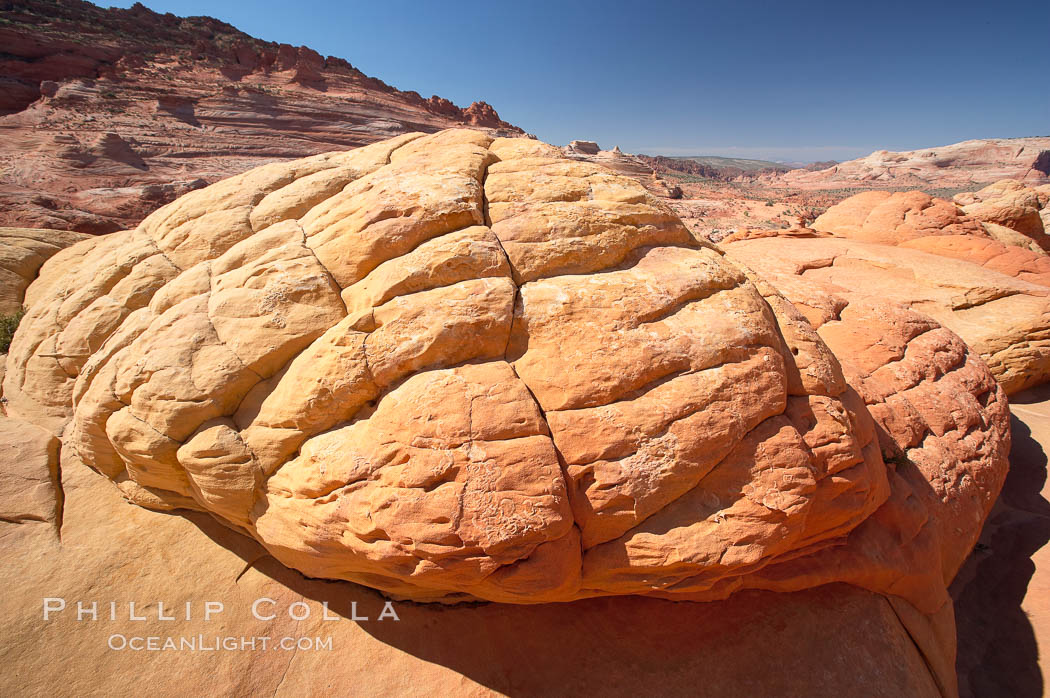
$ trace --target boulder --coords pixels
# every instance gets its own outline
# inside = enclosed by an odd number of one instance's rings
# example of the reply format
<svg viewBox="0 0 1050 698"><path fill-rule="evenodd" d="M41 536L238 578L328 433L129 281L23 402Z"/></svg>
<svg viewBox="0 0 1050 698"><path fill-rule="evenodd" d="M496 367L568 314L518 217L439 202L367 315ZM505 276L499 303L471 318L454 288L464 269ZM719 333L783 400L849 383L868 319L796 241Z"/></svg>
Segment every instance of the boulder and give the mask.
<svg viewBox="0 0 1050 698"><path fill-rule="evenodd" d="M814 229L865 242L895 245L913 239L933 235L986 235L974 218L966 216L952 201L932 197L920 191L894 192L877 190L857 194L833 206L811 224Z"/></svg>
<svg viewBox="0 0 1050 698"><path fill-rule="evenodd" d="M579 140L574 140L568 146L570 149L579 153L591 155L597 155L600 150L599 146L596 142Z"/></svg>
<svg viewBox="0 0 1050 698"><path fill-rule="evenodd" d="M353 615L352 593L381 608L370 587L398 600L504 602L481 609L409 606L425 628L454 627L443 641L431 632L359 629L336 632L369 665L382 665L374 690L396 693L407 672L387 644L425 661L428 686L504 689L577 685L578 648L550 653L554 625L616 618L617 631L600 632L614 648L587 657L617 667L690 614L711 639L689 671L654 683L671 693L702 675L713 693L814 693L954 695L952 611L946 588L969 551L1002 484L1009 442L1004 392L978 354L949 329L948 319L967 330L965 310L1013 299L1002 311L1026 318L1044 311L1048 290L975 266L935 270L958 262L902 248L807 236L743 239L724 252L695 237L644 185L535 141L455 130L405 136L356 150L269 165L185 195L130 230L92 240L42 274L12 347L3 387L9 413L62 434L60 546L19 525L0 530L29 551L16 574L84 596L101 577L127 597L169 595L180 609L195 588L283 602L332 599L337 615ZM258 655L227 653L189 673L177 653L161 659L179 684L309 692L358 666L320 668L310 653L244 666ZM61 652L76 635L68 621L45 627L22 621L5 655L12 666L44 666L49 655L28 648L44 636ZM862 285L889 268L895 297L841 290L818 274L838 266ZM1003 384L1033 367L1012 351L986 338ZM814 652L825 669L792 673L744 671L759 657L804 668ZM259 633L313 632L326 625L273 619ZM208 632L249 635L232 614ZM1029 321L1017 330L1035 354L1044 351ZM677 620L623 625L643 610ZM508 669L507 651L524 657L525 674ZM91 651L82 660L96 669L114 664ZM79 635L97 640L112 631L99 624ZM39 605L39 583L17 593ZM190 522L222 546L202 545ZM617 686L640 677L616 668ZM145 511L190 510L182 519ZM660 599L703 603L666 607Z"/></svg>
<svg viewBox="0 0 1050 698"><path fill-rule="evenodd" d="M414 599L467 598L529 602L668 589L690 598L721 598L746 583L745 574L807 548L838 542L886 498L886 477L866 412L838 376L832 356L815 352L804 380L776 317L754 286L635 182L588 163L566 160L545 144L463 130L407 137L358 150L269 166L185 196L146 219L138 229L102 239L32 308L14 342L5 390L12 415L43 415L52 429L71 419L66 442L87 464L111 477L130 500L156 508L194 508L208 511L260 540L278 559L312 576L357 581ZM834 432L842 453L813 452L809 442ZM683 558L668 564L671 547Z"/></svg>
<svg viewBox="0 0 1050 698"><path fill-rule="evenodd" d="M22 308L26 290L45 261L60 250L88 237L84 234L62 231L38 229L0 227L0 314L13 314Z"/></svg>
<svg viewBox="0 0 1050 698"><path fill-rule="evenodd" d="M946 563L916 567L906 553L881 566L863 541L901 534L877 515L897 494L864 392L844 379L838 361L802 315L775 290L697 239L639 183L586 162L565 159L545 144L460 130L404 137L354 151L268 166L187 195L151 215L137 229L101 238L45 289L14 340L5 388L9 412L60 430L71 453L112 480L128 500L155 509L198 509L255 538L278 560L312 577L353 581L415 600L479 599L528 603L638 593L707 602L750 588L790 591L841 581L903 596L925 615L943 607ZM1001 444L992 377L981 367L970 381L978 421L967 426L990 443ZM994 459L958 464L954 455L922 475L928 480L972 465L971 481L993 483L1002 464ZM979 498L951 505L979 523L990 503ZM922 388L935 395L947 382Z"/></svg>

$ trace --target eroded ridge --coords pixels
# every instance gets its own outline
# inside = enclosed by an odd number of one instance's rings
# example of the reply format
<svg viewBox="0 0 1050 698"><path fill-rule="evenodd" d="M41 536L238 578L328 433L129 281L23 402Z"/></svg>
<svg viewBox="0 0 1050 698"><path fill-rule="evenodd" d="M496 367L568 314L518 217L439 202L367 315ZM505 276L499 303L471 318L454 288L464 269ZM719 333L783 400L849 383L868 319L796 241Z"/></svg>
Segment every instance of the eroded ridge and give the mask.
<svg viewBox="0 0 1050 698"><path fill-rule="evenodd" d="M799 306L816 327L836 317L838 312L856 299L876 298L925 314L958 335L983 358L1008 395L1050 379L1050 292L1046 287L965 261L931 254L915 249L832 238L792 240L790 245L772 238L735 242L725 247L731 256L754 268Z"/></svg>
<svg viewBox="0 0 1050 698"><path fill-rule="evenodd" d="M64 278L42 275L43 288L15 342L5 388L13 411L68 425L67 442L80 459L114 480L130 500L147 507L200 509L258 539L276 558L310 576L350 580L419 600L474 598L523 603L627 592L716 599L737 588L773 585L762 571L838 548L886 502L890 488L872 416L823 341L790 302L698 240L639 184L583 162L566 160L546 144L456 129L427 136L413 134L361 149L260 168L176 200L132 230L82 245L80 265ZM835 581L837 569L824 566L810 582Z"/></svg>

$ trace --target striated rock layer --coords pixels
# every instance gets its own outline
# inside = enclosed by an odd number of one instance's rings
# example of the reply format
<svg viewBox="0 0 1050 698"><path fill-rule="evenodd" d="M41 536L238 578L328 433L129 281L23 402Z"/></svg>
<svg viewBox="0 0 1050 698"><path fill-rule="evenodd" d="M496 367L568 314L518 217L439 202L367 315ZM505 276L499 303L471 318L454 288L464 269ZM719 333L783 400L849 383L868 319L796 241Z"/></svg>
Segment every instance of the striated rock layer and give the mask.
<svg viewBox="0 0 1050 698"><path fill-rule="evenodd" d="M185 193L265 163L364 145L408 132L431 131L463 125L485 128L505 135L522 134L482 101L462 109L445 99L400 91L360 72L343 59L322 56L308 48L261 41L215 19L156 14L138 3L130 9L104 9L80 0L13 0L0 5L0 194L0 225L74 230L102 234L136 226L149 212Z"/></svg>
<svg viewBox="0 0 1050 698"><path fill-rule="evenodd" d="M1002 482L1009 439L1003 390L965 344L931 318L887 304L840 317L839 334L823 338L781 293L694 236L640 184L533 141L455 130L406 136L350 151L267 165L180 198L151 215L136 229L78 243L61 276L46 272L12 348L4 389L9 414L62 430L70 454L113 480L129 500L154 509L200 509L258 540L276 559L312 577L347 580L418 600L482 599L525 604L629 593L712 601L745 589L793 591L841 581L905 599L923 615L940 614L948 602L945 588L968 550ZM879 329L880 352L861 335Z"/></svg>
<svg viewBox="0 0 1050 698"><path fill-rule="evenodd" d="M938 147L899 152L880 150L858 159L836 164L818 171L799 169L762 176L759 180L770 185L796 188L879 187L900 189L917 187L964 188L983 185L1007 178L1045 183L1050 176L1050 137L971 140Z"/></svg>

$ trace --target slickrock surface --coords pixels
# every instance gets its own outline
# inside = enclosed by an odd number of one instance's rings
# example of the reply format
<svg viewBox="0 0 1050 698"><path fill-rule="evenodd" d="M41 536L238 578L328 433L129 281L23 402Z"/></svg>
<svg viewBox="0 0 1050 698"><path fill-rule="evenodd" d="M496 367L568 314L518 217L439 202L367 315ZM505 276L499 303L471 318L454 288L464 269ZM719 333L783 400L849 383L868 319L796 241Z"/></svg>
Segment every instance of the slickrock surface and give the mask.
<svg viewBox="0 0 1050 698"><path fill-rule="evenodd" d="M1050 248L1050 237L1044 230L1040 214L1050 201L1050 195L1041 188L1033 188L1013 180L1003 180L976 192L956 195L953 201L932 197L920 191L897 192L871 191L855 195L831 207L813 222L814 229L868 242L897 244L923 237L938 235L972 235L985 237L1043 252Z"/></svg>
<svg viewBox="0 0 1050 698"><path fill-rule="evenodd" d="M417 600L477 599L529 603L604 595L643 594L707 601L747 589L794 591L840 581L903 599L924 620L946 612L946 587L993 501L1005 469L1005 400L990 374L951 332L906 334L899 341L895 381L867 381L881 364L864 363L845 380L837 360L806 319L777 292L698 240L641 185L537 142L459 130L409 135L363 148L259 168L184 197L152 214L136 229L86 241L59 276L46 271L12 347L4 389L8 413L61 431L69 452L114 481L128 500L155 509L199 509L254 537L278 560L312 577L349 580ZM951 644L933 640L928 652L941 685L950 685Z"/></svg>
<svg viewBox="0 0 1050 698"><path fill-rule="evenodd" d="M0 225L75 230L94 234L135 227L149 212L187 192L265 163L355 147L414 131L430 132L459 125L482 127L504 135L523 132L505 122L483 101L462 109L443 98L400 91L360 72L343 59L322 56L308 48L261 41L215 19L156 14L139 4L129 9L104 9L80 0L11 0L0 7Z"/></svg>
<svg viewBox="0 0 1050 698"><path fill-rule="evenodd" d="M61 524L62 498L59 482L59 440L47 430L28 422L0 416L0 522L11 525L28 525L39 531L41 526L49 534L53 534Z"/></svg>
<svg viewBox="0 0 1050 698"><path fill-rule="evenodd" d="M928 253L966 261L1006 275L1031 283L1050 287L1050 257L1044 253L982 237L966 235L946 235L920 238L901 243L901 247L920 250Z"/></svg>
<svg viewBox="0 0 1050 698"><path fill-rule="evenodd" d="M1043 249L1050 249L1050 237L1045 230L1040 213L1050 202L1050 197L1045 188L1031 188L1018 181L1006 179L995 183L976 192L956 195L953 200L960 205L965 213L979 220L1009 228L1021 233L1037 241Z"/></svg>
<svg viewBox="0 0 1050 698"><path fill-rule="evenodd" d="M59 231L0 227L0 314L11 314L22 308L26 290L46 260L59 251L87 237L86 235L65 231Z"/></svg>
<svg viewBox="0 0 1050 698"><path fill-rule="evenodd" d="M871 191L855 195L833 206L815 220L812 226L815 230L850 239L889 245L897 245L970 262L1039 285L1050 286L1050 237L1045 233L1040 216L1050 199L1048 192L1010 180L1003 180L978 192L957 195L954 202L932 197L920 191L900 192Z"/></svg>
<svg viewBox="0 0 1050 698"><path fill-rule="evenodd" d="M855 195L831 207L813 222L812 229L866 242L895 245L909 240L934 235L986 235L977 221L963 213L953 202L933 197L920 191L899 192L871 191Z"/></svg>
<svg viewBox="0 0 1050 698"><path fill-rule="evenodd" d="M6 559L0 573L5 592L0 608L0 659L9 668L0 674L0 694L14 696L109 694L298 696L331 693L333 685L356 696L435 694L477 696L514 695L760 695L942 697L917 642L937 637L951 643L951 614L926 620L901 601L845 585L832 585L797 593L743 592L724 602L686 604L630 595L542 605L473 604L449 606L394 602L399 621L378 619L386 601L375 591L349 583L307 579L277 562L260 545L201 514L171 516L128 505L107 480L68 457L62 466L65 507L61 541L42 524L0 523L0 535ZM139 651L109 649L111 636L198 639L213 647L217 638L268 638L267 649L228 651ZM273 650L283 637L331 640L331 650ZM67 608L43 621L43 597L64 598ZM77 620L77 602L97 603L99 621ZM206 601L222 601L224 610L204 621ZM269 620L256 620L250 611L256 599L272 599L258 608ZM129 622L128 601L148 620ZM177 621L157 620L160 603ZM110 601L118 601L117 620L109 621ZM758 671L756 667L791 667L792 671ZM288 612L303 616L305 602L310 617L296 622ZM191 603L191 619L185 620L185 604Z"/></svg>
<svg viewBox="0 0 1050 698"><path fill-rule="evenodd" d="M929 316L958 335L983 358L1008 394L1041 383L1050 378L1050 293L1046 288L967 262L925 253L919 250L833 238L808 239L768 238L735 242L724 247L729 255L754 269L784 293L816 327L839 318L842 311L857 301L886 300Z"/></svg>
<svg viewBox="0 0 1050 698"><path fill-rule="evenodd" d="M898 189L922 187L952 188L980 186L1008 178L1040 183L1050 178L1050 137L972 140L933 148L902 152L877 151L863 158L837 164L827 169L815 171L800 169L781 174L764 175L759 180L772 186L803 188L826 188L860 186L882 187Z"/></svg>

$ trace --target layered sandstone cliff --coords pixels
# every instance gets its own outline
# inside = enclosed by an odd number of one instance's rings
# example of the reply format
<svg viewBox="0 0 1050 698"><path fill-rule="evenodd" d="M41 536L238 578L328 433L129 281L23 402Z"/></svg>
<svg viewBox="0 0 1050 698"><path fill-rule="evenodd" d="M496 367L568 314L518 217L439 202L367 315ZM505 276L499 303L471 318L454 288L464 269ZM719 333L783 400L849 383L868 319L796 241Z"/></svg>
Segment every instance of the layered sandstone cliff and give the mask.
<svg viewBox="0 0 1050 698"><path fill-rule="evenodd" d="M310 49L258 40L212 18L159 15L138 4L130 9L103 9L82 0L10 0L0 4L0 205L0 225L74 230L91 233L111 232L133 227L152 210L184 193L261 164L363 145L411 131L428 132L459 125L491 129L496 134L522 133L501 120L491 106L479 101L463 109L440 97L403 92L367 76L341 58L323 57Z"/></svg>

